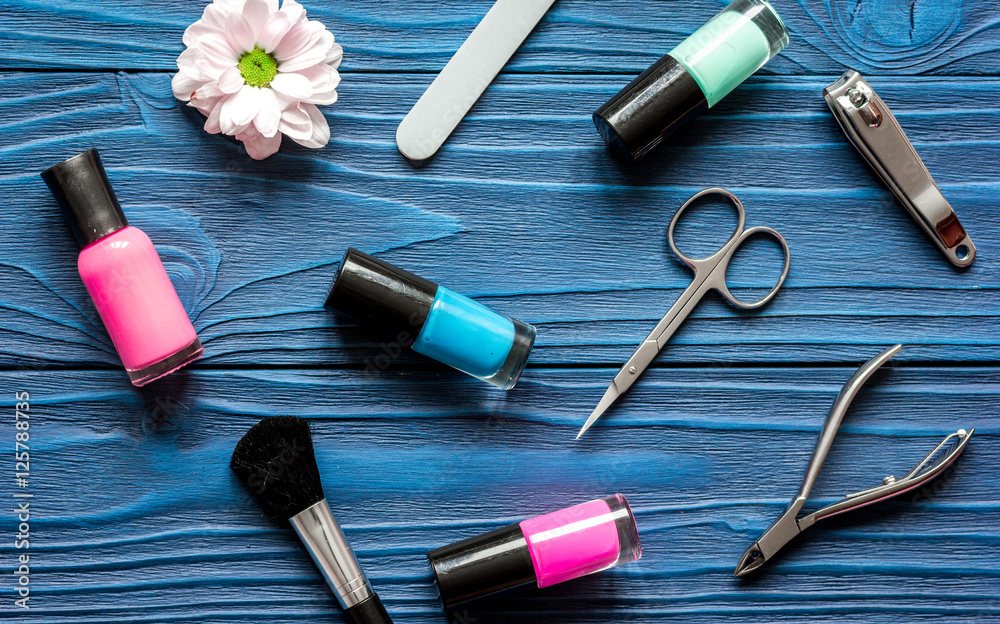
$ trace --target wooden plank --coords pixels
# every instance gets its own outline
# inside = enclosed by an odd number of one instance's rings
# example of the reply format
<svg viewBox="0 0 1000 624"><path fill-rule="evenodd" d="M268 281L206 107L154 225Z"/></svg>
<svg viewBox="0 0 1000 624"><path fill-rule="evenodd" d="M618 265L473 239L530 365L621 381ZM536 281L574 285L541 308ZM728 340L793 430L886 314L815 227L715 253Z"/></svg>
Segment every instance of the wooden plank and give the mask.
<svg viewBox="0 0 1000 624"><path fill-rule="evenodd" d="M196 113L174 101L165 75L14 74L0 82L5 117L0 135L0 193L18 200L0 214L3 231L24 233L0 239L0 366L117 366L117 357L73 268L77 250L37 172L92 145L100 148L131 222L151 234L206 345L205 365L364 366L380 352L381 336L337 319L321 306L343 251L353 244L426 276L540 327L531 365L620 364L690 280L688 272L666 248L664 234L669 217L686 197L703 186L726 185L747 204L748 225L769 224L785 235L793 251L792 272L782 293L766 309L748 316L712 297L701 305L658 360L663 363L802 362L857 362L895 341L908 344L899 360L984 362L1000 360L998 221L995 217L995 163L1000 154L1000 107L996 104L997 80L896 78L883 90L980 249L970 271L953 271L845 141L818 94L825 81L809 79L756 80L638 167L625 168L610 157L590 123L588 111L618 88L620 77L506 75L486 95L433 162L415 171L396 152L391 133L421 88L405 76L356 75L343 84L342 103L326 110L335 135L330 147L317 151L291 146L265 162L250 161L239 146L201 131ZM765 243L751 247L731 277L741 287L767 287L777 274L774 250ZM719 227L698 217L687 234L721 239ZM428 360L403 354L397 367L434 367ZM779 112L785 102L801 103L787 122Z"/></svg>
<svg viewBox="0 0 1000 624"><path fill-rule="evenodd" d="M118 622L340 621L335 602L283 520L263 517L227 467L234 443L254 421L268 414L294 413L311 418L326 495L377 589L398 621L443 622L424 554L431 548L535 514L619 490L631 498L643 539L644 559L585 579L468 611L478 621L679 621L780 622L851 615L876 621L891 617L913 622L940 616L956 622L984 621L1000 613L995 587L1000 573L1000 511L990 473L999 460L995 408L1000 397L1000 372L995 368L892 368L879 374L853 405L814 492L817 505L909 469L946 433L975 425L976 435L954 469L927 490L815 526L756 579L745 583L730 577L737 558L794 494L826 410L853 368L736 368L654 370L579 443L571 437L608 380L609 370L545 370L508 395L459 376L414 373L370 377L350 371L186 371L140 390L114 372L0 372L1 410L13 412L13 391L31 392L33 568L37 584L27 622L88 624ZM12 418L3 417L0 432L9 440ZM6 540L0 554L16 554Z"/></svg>
<svg viewBox="0 0 1000 624"><path fill-rule="evenodd" d="M284 521L264 516L226 467L237 438L263 415L294 412L313 420L321 469L332 506L395 621L434 624L669 622L980 622L1000 620L1000 506L996 494L1000 342L996 163L1000 157L1000 45L993 2L787 2L777 4L793 33L791 46L746 85L636 168L611 160L589 121L592 110L726 3L560 0L433 161L414 170L395 152L395 126L492 3L488 0L305 4L346 46L341 101L325 110L334 138L324 151L290 147L263 163L252 162L236 144L202 133L197 113L176 103L168 89L183 29L200 15L205 0L126 4L120 1L16 0L6 11L0 39L0 130L0 377L0 439L13 437L13 391L32 394L32 607L23 624L343 622L337 604ZM37 172L91 145L100 148L129 217L152 236L207 348L204 361L143 389L131 387L73 268L76 250ZM347 245L359 246L538 326L538 344L519 386L508 394L409 353L374 372L384 339L320 309L326 288ZM591 577L444 616L424 556L429 548L614 491L629 495L643 537L644 559ZM717 183L732 188L747 204L748 225L771 224L790 240L793 274L774 303L752 316L732 310L716 296L703 303L640 383L578 443L572 437L628 354L685 286L689 275L665 248L664 231L672 212L692 192ZM843 382L861 362L897 340L908 345L857 398L813 494L818 505L907 470L949 431L975 425L977 435L955 467L926 490L817 525L748 583L730 577L739 555L783 508L796 489L825 413ZM980 248L972 270L953 271L848 146L818 95L848 65L861 70L892 107ZM765 288L775 273L773 248L756 243L731 277L744 290ZM682 232L689 243L721 232L699 220ZM19 553L8 539L0 543L4 562ZM0 495L10 501L13 484L6 478ZM698 217L726 217L711 206Z"/></svg>
<svg viewBox="0 0 1000 624"><path fill-rule="evenodd" d="M780 74L840 74L846 65L865 72L911 75L996 75L1000 64L1000 45L994 35L995 12L991 2L845 2L838 0L795 2L788 0L774 3L792 33L789 48L762 71ZM5 27L0 37L0 69L121 69L175 71L183 30L201 16L205 1L165 0L152 4L127 3L122 0L96 0L85 5L67 0L16 0L5 9ZM720 10L727 3L716 1L642 3L630 1L559 0L508 65L507 72L570 72L638 74ZM323 21L345 47L344 71L438 72L491 6L492 0L412 0L387 4L376 0L356 0L349 3L304 3L311 18Z"/></svg>

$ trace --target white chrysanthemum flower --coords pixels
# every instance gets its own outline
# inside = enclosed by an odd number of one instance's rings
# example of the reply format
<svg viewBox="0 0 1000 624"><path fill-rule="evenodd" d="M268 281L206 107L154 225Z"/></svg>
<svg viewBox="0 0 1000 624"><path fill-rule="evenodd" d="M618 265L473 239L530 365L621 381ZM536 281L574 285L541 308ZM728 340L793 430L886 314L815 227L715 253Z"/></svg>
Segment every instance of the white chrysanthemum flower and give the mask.
<svg viewBox="0 0 1000 624"><path fill-rule="evenodd" d="M179 71L172 79L173 94L208 117L204 127L207 132L231 135L243 142L247 152L254 159L264 159L279 150L282 134L308 148L320 148L329 141L330 133L327 121L316 105L333 104L337 98L336 88L340 80L337 70L342 58L342 48L321 22L306 19L306 10L295 0L285 0L279 10L277 0L216 0L205 8L202 18L186 29L183 40L187 48L177 59Z"/></svg>

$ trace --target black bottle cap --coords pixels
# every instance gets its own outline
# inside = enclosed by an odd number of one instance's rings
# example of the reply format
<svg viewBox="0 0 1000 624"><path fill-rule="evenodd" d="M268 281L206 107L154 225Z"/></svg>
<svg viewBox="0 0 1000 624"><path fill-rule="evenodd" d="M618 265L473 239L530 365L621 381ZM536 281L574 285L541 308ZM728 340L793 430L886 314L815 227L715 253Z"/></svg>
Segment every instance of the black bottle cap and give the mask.
<svg viewBox="0 0 1000 624"><path fill-rule="evenodd" d="M394 624L377 594L373 595L361 602L344 610L348 620L351 624Z"/></svg>
<svg viewBox="0 0 1000 624"><path fill-rule="evenodd" d="M669 135L708 108L708 103L704 93L689 72L670 55L665 55L597 110L593 115L593 120L598 130L614 152L629 162L637 161Z"/></svg>
<svg viewBox="0 0 1000 624"><path fill-rule="evenodd" d="M41 176L61 207L80 246L84 247L116 231L128 226L127 220L115 195L97 150L93 148L60 163L43 172Z"/></svg>
<svg viewBox="0 0 1000 624"><path fill-rule="evenodd" d="M325 304L327 308L337 311L359 322L369 325L393 335L402 343L411 344L421 329L429 313L438 288L436 284L351 247L344 257Z"/></svg>
<svg viewBox="0 0 1000 624"><path fill-rule="evenodd" d="M449 610L484 598L491 597L537 583L535 571L523 532L518 523L430 551L428 556L444 607Z"/></svg>

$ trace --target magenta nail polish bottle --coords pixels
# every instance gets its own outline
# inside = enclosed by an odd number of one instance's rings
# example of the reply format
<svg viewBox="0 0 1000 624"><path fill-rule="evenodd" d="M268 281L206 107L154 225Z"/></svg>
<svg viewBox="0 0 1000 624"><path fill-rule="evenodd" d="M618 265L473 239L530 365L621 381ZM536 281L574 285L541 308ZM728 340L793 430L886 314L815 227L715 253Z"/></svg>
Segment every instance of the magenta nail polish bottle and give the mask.
<svg viewBox="0 0 1000 624"><path fill-rule="evenodd" d="M115 195L96 149L91 149L49 168L41 175L60 205L82 250L78 260L79 273L134 385L142 386L199 358L203 352L203 348L151 241L143 231L129 225Z"/></svg>
<svg viewBox="0 0 1000 624"><path fill-rule="evenodd" d="M546 587L639 559L642 553L634 517L624 496L616 494L610 496L525 520L521 522L430 551L428 556L443 604L449 610L483 599L497 596L524 587Z"/></svg>

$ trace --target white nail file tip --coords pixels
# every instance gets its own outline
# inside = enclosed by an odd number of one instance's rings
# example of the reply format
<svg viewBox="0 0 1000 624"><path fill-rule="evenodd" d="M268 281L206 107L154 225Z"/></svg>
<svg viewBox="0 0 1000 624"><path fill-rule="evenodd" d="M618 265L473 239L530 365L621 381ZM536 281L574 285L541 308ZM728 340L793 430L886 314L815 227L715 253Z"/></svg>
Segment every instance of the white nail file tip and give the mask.
<svg viewBox="0 0 1000 624"><path fill-rule="evenodd" d="M436 152L550 7L556 0L497 0L485 16L405 117L397 129L396 140L400 153L407 158L416 161L426 160Z"/></svg>

